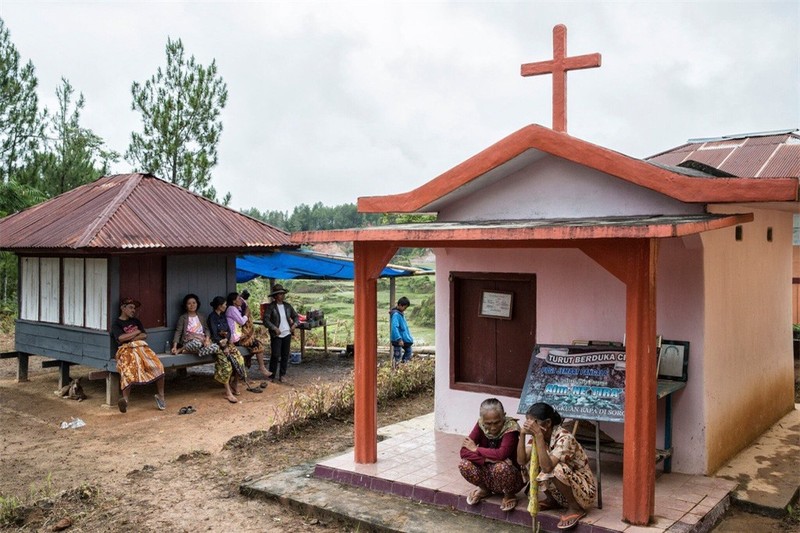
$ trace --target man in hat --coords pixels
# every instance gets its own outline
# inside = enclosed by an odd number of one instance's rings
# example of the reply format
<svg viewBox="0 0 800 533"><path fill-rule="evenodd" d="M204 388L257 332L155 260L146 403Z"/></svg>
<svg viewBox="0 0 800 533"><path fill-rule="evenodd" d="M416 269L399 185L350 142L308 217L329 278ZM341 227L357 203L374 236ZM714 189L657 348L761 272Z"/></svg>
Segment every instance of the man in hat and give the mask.
<svg viewBox="0 0 800 533"><path fill-rule="evenodd" d="M409 331L407 323L404 316L404 311L410 306L410 302L408 298L404 296L397 301L397 305L390 312L390 339L393 351L393 356L392 367L395 368L400 362L405 363L411 359L412 355L412 346L414 341Z"/></svg>
<svg viewBox="0 0 800 533"><path fill-rule="evenodd" d="M269 369L272 381L284 382L282 377L286 374L290 353L292 335L298 323L298 315L291 305L285 302L285 296L288 291L280 284L274 284L270 295L272 301L266 309L264 317L264 324L269 330L271 341L271 354L269 364ZM280 361L280 368L277 367Z"/></svg>

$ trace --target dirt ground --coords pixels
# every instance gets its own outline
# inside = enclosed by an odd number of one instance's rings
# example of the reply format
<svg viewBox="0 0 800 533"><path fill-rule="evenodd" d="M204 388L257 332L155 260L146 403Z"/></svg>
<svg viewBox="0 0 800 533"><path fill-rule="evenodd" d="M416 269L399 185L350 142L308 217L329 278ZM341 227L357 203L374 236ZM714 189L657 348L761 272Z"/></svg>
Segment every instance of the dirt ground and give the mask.
<svg viewBox="0 0 800 533"><path fill-rule="evenodd" d="M29 383L15 383L16 360L0 360L0 512L4 498L15 497L27 504L23 523L7 529L30 531L48 531L65 518L72 524L68 531L102 532L107 531L351 531L347 524L329 523L298 514L276 502L247 499L238 494L238 485L243 481L335 453L352 446L352 420L326 420L280 440L249 434L267 429L281 399L318 381L344 378L352 368L352 359L308 355L301 365L290 366L287 385L270 384L263 394L242 392L241 404L228 404L210 372L192 368L186 378L168 374L166 412L156 410L153 386L134 389L127 414L103 406L105 381L83 382L89 398L81 403L56 397L57 375L54 369L41 369L41 358L31 358ZM796 524L735 511L717 528L720 532L793 531ZM431 392L400 401L378 411L381 426L430 412L433 407L433 396ZM78 417L87 424L79 429L60 429L60 423ZM178 415L179 408L190 405L198 409L194 414ZM72 367L72 377L85 376L90 369Z"/></svg>

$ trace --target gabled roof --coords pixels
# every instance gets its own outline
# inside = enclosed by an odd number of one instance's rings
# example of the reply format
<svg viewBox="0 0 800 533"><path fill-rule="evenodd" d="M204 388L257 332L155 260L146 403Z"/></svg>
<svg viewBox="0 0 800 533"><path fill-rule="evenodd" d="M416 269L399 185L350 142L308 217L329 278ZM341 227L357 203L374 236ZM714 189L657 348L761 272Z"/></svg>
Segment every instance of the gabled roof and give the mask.
<svg viewBox="0 0 800 533"><path fill-rule="evenodd" d="M746 177L800 177L800 137L797 130L782 130L778 131L729 135L715 138L691 139L685 144L647 158L650 162L673 166L684 165L693 162L707 165L735 176Z"/></svg>
<svg viewBox="0 0 800 533"><path fill-rule="evenodd" d="M96 252L140 251L145 250L184 251L255 252L291 245L288 233L216 203L180 187L147 174L136 173L108 176L74 189L45 202L0 220L0 249L12 251L39 251L50 250Z"/></svg>
<svg viewBox="0 0 800 533"><path fill-rule="evenodd" d="M688 203L792 201L797 200L798 180L790 174L771 178L740 177L732 178L690 174L683 169L674 171L614 151L538 125L529 125L512 134L455 167L414 190L400 194L376 197L362 197L358 199L358 211L363 212L429 212L438 210L438 206L465 191L471 191L490 185L493 181L509 175L535 160L548 154L591 168Z"/></svg>

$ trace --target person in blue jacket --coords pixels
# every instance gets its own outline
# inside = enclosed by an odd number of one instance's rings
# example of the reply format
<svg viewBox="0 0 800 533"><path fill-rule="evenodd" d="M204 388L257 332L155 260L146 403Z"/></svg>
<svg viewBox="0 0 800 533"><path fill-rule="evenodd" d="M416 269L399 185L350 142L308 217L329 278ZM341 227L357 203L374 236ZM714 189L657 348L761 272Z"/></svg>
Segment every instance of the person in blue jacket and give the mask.
<svg viewBox="0 0 800 533"><path fill-rule="evenodd" d="M393 350L393 360L392 364L395 368L401 361L404 363L408 362L412 356L412 347L414 340L409 331L407 323L404 316L404 311L410 306L410 302L408 298L404 296L399 299L396 306L390 312L390 339Z"/></svg>

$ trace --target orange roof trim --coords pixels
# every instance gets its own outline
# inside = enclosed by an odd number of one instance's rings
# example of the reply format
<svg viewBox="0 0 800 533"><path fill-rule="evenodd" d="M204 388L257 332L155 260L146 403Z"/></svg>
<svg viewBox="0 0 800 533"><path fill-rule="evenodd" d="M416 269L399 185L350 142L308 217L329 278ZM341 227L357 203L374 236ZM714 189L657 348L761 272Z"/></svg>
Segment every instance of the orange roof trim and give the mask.
<svg viewBox="0 0 800 533"><path fill-rule="evenodd" d="M390 212L401 213L424 212L427 206L531 149L537 150L608 174L687 203L797 201L798 183L797 178L749 178L691 177L669 171L649 163L550 129L534 124L521 129L414 190L402 194L358 198L358 211L375 213Z"/></svg>

